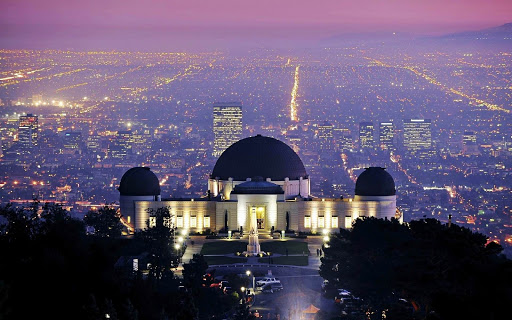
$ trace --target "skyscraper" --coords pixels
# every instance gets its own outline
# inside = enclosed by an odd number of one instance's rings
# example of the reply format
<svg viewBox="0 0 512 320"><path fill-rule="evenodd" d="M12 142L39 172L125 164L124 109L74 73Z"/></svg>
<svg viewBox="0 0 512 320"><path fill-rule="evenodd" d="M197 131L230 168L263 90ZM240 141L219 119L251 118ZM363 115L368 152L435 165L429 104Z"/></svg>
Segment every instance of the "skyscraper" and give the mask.
<svg viewBox="0 0 512 320"><path fill-rule="evenodd" d="M114 158L124 158L128 155L132 153L132 148L133 142L132 131L118 131L115 140L110 149L111 157Z"/></svg>
<svg viewBox="0 0 512 320"><path fill-rule="evenodd" d="M18 136L18 140L20 145L23 149L30 149L38 145L38 116L34 116L33 114L28 114L25 116L19 116Z"/></svg>
<svg viewBox="0 0 512 320"><path fill-rule="evenodd" d="M463 135L463 154L468 155L477 155L480 153L478 148L476 134L472 131L465 131Z"/></svg>
<svg viewBox="0 0 512 320"><path fill-rule="evenodd" d="M65 132L64 137L64 147L67 151L69 153L81 152L82 139L82 135L81 132L75 132L71 131L69 132Z"/></svg>
<svg viewBox="0 0 512 320"><path fill-rule="evenodd" d="M229 102L227 103L215 103L213 107L213 121L214 145L213 156L218 157L231 145L241 139L242 135L242 107L240 102Z"/></svg>
<svg viewBox="0 0 512 320"><path fill-rule="evenodd" d="M350 130L346 128L335 128L333 131L336 149L343 152L348 151L353 149L353 139Z"/></svg>
<svg viewBox="0 0 512 320"><path fill-rule="evenodd" d="M394 135L394 127L392 122L380 122L379 125L379 148L383 150L387 150L389 151L394 150L394 141L393 143Z"/></svg>
<svg viewBox="0 0 512 320"><path fill-rule="evenodd" d="M431 156L433 153L432 142L431 123L431 119L405 119L404 122L404 146L409 156L413 156L421 158L425 158Z"/></svg>
<svg viewBox="0 0 512 320"><path fill-rule="evenodd" d="M322 123L324 124L318 125L318 134L317 136L319 140L319 144L320 150L330 151L334 151L333 125L327 122Z"/></svg>
<svg viewBox="0 0 512 320"><path fill-rule="evenodd" d="M359 132L360 148L362 151L367 150L373 150L374 148L374 127L373 122L361 122L359 125Z"/></svg>

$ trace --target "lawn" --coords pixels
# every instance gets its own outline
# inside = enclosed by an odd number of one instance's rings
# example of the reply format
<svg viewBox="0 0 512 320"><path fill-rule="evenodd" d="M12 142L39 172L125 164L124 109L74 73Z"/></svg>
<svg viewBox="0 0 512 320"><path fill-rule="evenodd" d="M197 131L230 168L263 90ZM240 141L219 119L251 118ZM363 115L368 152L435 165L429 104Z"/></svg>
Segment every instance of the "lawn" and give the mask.
<svg viewBox="0 0 512 320"><path fill-rule="evenodd" d="M290 265L303 266L307 266L308 264L308 257L306 256L280 256L278 257L272 257L273 261L273 264L280 265ZM258 262L263 263L268 263L270 258L267 257L258 259Z"/></svg>
<svg viewBox="0 0 512 320"><path fill-rule="evenodd" d="M288 249L288 254L292 255L295 254L302 254L309 255L308 245L306 242L291 240L287 241L275 241L265 242L261 243L261 250L267 252L275 253L285 255L286 253L286 249Z"/></svg>
<svg viewBox="0 0 512 320"><path fill-rule="evenodd" d="M205 260L207 261L208 265L213 265L232 264L243 263L247 262L247 258L239 258L220 256L204 256Z"/></svg>
<svg viewBox="0 0 512 320"><path fill-rule="evenodd" d="M204 255L216 255L229 254L233 254L237 252L242 252L247 250L248 242L236 241L225 241L219 240L221 241L209 242L204 243L200 253Z"/></svg>

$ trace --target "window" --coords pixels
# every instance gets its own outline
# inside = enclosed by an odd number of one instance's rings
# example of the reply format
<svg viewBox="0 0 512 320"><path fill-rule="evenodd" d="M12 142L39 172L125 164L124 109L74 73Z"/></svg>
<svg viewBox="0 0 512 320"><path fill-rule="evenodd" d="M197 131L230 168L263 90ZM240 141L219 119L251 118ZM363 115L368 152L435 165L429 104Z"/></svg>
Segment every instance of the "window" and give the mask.
<svg viewBox="0 0 512 320"><path fill-rule="evenodd" d="M204 220L203 225L204 223L204 228L210 228L210 218L209 216L205 216L203 220Z"/></svg>
<svg viewBox="0 0 512 320"><path fill-rule="evenodd" d="M338 218L337 216L333 216L331 219L331 228L338 228Z"/></svg>
<svg viewBox="0 0 512 320"><path fill-rule="evenodd" d="M307 228L311 228L311 217L309 216L305 216L304 221L304 227Z"/></svg>
<svg viewBox="0 0 512 320"><path fill-rule="evenodd" d="M177 227L179 228L183 228L183 216L178 216L177 219Z"/></svg>
<svg viewBox="0 0 512 320"><path fill-rule="evenodd" d="M192 216L191 218L190 216L190 227L192 228L196 228L197 226L197 218L196 216Z"/></svg>
<svg viewBox="0 0 512 320"><path fill-rule="evenodd" d="M350 229L352 226L352 217L350 216L346 216L345 219L345 227L346 229Z"/></svg>
<svg viewBox="0 0 512 320"><path fill-rule="evenodd" d="M156 227L156 217L149 217L149 226L150 228L155 227Z"/></svg>
<svg viewBox="0 0 512 320"><path fill-rule="evenodd" d="M165 217L164 216L163 221L164 226L165 226L169 228L173 227L172 226L172 222L171 217Z"/></svg>
<svg viewBox="0 0 512 320"><path fill-rule="evenodd" d="M319 216L321 217L318 217L318 228L324 228L325 226L325 218L323 216Z"/></svg>

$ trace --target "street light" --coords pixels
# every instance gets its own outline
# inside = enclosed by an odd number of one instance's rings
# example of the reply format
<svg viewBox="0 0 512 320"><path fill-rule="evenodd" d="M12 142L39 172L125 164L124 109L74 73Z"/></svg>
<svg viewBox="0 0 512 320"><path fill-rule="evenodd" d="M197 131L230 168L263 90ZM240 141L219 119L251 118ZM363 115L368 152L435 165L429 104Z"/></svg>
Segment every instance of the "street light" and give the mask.
<svg viewBox="0 0 512 320"><path fill-rule="evenodd" d="M252 283L253 293L254 295L255 293L255 278L253 273ZM247 269L246 274L249 278L251 274L251 272L252 271L248 270Z"/></svg>
<svg viewBox="0 0 512 320"><path fill-rule="evenodd" d="M174 246L176 250L179 250L180 248L180 244L175 244L175 246Z"/></svg>

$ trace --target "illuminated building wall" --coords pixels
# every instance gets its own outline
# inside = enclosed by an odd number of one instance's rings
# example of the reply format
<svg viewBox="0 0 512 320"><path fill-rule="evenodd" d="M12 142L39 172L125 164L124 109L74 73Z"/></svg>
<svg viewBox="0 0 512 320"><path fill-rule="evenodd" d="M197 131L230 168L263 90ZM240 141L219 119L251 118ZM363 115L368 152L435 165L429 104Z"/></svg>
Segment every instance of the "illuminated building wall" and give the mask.
<svg viewBox="0 0 512 320"><path fill-rule="evenodd" d="M282 181L277 181L269 179L265 179L268 181L276 184L282 187L285 193L286 200L299 195L303 197L310 197L310 179L300 177L299 180L291 180L288 178ZM248 180L241 181L237 181L230 178L227 180L214 179L210 178L208 181L209 190L211 191L213 196L217 196L218 194L222 194L223 199L230 201L231 193L236 185L243 183L250 180L252 178L248 178Z"/></svg>
<svg viewBox="0 0 512 320"><path fill-rule="evenodd" d="M240 140L242 136L242 108L241 103L232 102L228 103L215 103L213 107L213 121L214 143L214 147L213 154L215 157L219 157L225 149L226 149L234 143Z"/></svg>
<svg viewBox="0 0 512 320"><path fill-rule="evenodd" d="M207 201L200 201L188 200L190 201L178 200L148 201L139 200L134 202L134 212L137 219L133 219L135 229L145 229L147 226L147 222L150 217L148 209L156 210L163 207L168 207L170 212L172 223L179 229L188 229L194 232L200 232L209 229L216 230L216 211L215 202ZM126 215L122 213L124 217Z"/></svg>
<svg viewBox="0 0 512 320"><path fill-rule="evenodd" d="M392 219L396 215L396 196L376 197L365 197L357 196L353 199L320 199L289 201L284 201L281 195L237 195L235 200L230 201L180 200L168 200L160 201L151 196L139 197L120 196L121 214L137 229L145 229L150 216L147 210L151 209L155 210L162 207L169 207L173 223L178 229L188 229L194 232L201 232L207 229L218 231L224 228L226 217L227 217L228 230L239 230L241 225L246 233L249 229L249 211L251 207L255 207L256 212L262 212L264 216L263 228L259 231L269 232L274 225L274 230L286 230L286 215L289 219L289 230L305 232L321 233L325 228L331 232L338 232L340 228L350 228L353 221L362 216Z"/></svg>

